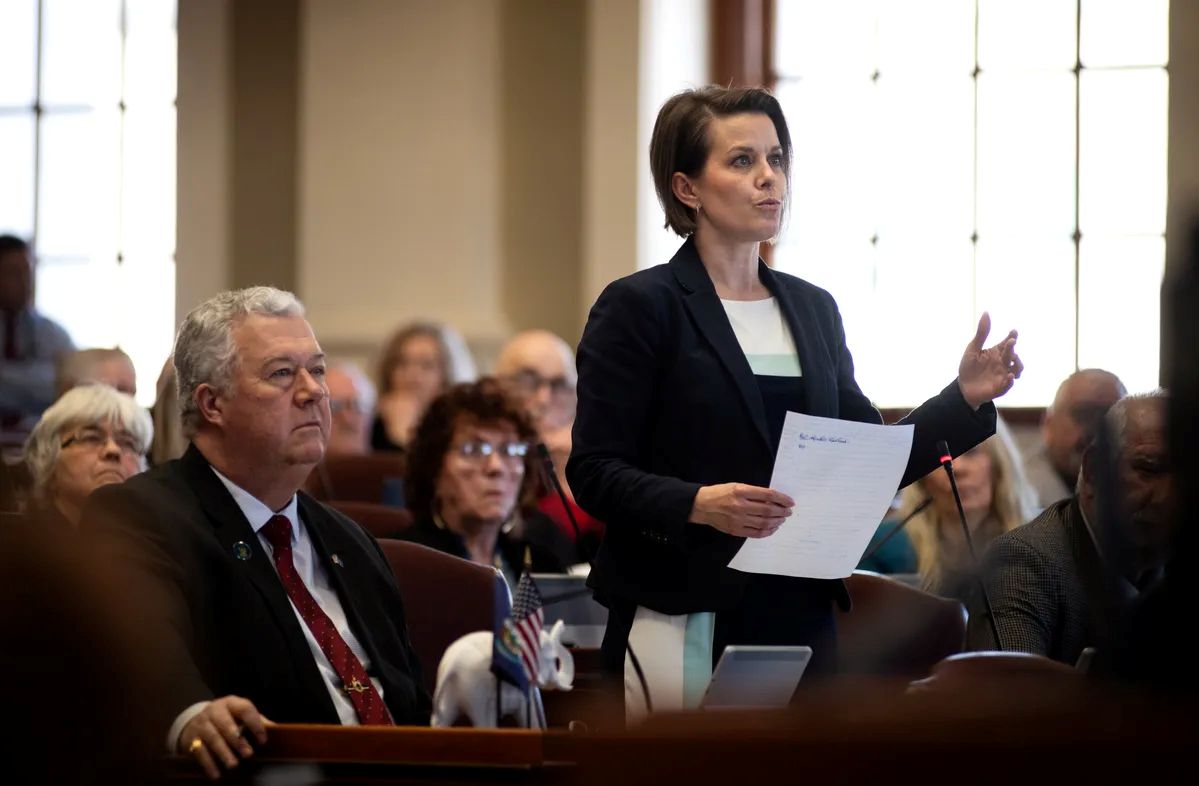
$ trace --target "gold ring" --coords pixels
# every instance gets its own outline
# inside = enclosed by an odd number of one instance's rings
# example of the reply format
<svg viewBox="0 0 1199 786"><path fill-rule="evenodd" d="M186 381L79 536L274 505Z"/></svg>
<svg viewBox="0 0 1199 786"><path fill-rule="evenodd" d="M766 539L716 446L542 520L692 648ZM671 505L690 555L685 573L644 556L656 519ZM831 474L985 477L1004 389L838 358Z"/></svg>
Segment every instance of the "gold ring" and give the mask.
<svg viewBox="0 0 1199 786"><path fill-rule="evenodd" d="M194 754L200 750L204 747L204 743L201 738L198 737L192 740L188 748L188 754Z"/></svg>

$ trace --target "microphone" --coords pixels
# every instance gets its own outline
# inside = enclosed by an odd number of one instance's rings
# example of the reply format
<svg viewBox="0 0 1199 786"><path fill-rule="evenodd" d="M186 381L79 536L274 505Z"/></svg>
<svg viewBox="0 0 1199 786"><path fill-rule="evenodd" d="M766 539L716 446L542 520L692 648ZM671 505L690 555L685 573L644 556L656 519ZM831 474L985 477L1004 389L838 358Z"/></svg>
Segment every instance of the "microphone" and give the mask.
<svg viewBox="0 0 1199 786"><path fill-rule="evenodd" d="M940 462L947 474L961 524L965 537L976 577L982 596L990 627L999 651L1006 650L998 629L992 605L969 528L958 489L952 463L952 456L946 441L942 440L937 443L937 449L941 453Z"/></svg>
<svg viewBox="0 0 1199 786"><path fill-rule="evenodd" d="M860 562L864 562L872 557L893 537L906 527L907 524L916 516L925 510L933 501L933 497L929 496L923 499L915 508L902 519L896 527L883 538L869 551L861 558Z"/></svg>
<svg viewBox="0 0 1199 786"><path fill-rule="evenodd" d="M544 442L538 442L535 446L535 451L549 480L561 502L568 518L580 549L580 556L585 557L589 566L593 568L593 561L581 552L581 532L564 491L557 477L552 458L547 447ZM635 672L646 703L647 712L653 713L653 704L641 663L626 638L625 648ZM554 598L554 603L574 597L576 593L570 593ZM589 589L578 594L590 594Z"/></svg>

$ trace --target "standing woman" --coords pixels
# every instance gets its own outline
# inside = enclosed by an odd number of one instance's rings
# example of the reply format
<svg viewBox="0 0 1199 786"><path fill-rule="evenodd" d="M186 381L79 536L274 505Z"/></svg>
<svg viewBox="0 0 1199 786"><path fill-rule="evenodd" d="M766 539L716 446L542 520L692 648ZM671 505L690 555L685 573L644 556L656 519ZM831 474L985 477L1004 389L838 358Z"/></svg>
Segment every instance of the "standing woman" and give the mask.
<svg viewBox="0 0 1199 786"><path fill-rule="evenodd" d="M815 650L809 673L830 672L835 666L832 602L849 605L843 582L740 573L726 567L746 537L768 537L787 521L794 502L768 487L786 411L881 424L881 416L858 387L837 306L829 293L795 277L774 271L759 260L759 244L777 236L790 194L791 139L778 102L763 89L710 87L676 94L659 111L650 146L651 168L668 227L686 239L671 261L610 283L593 306L578 350L578 409L567 476L581 507L609 524L589 582L610 613L602 652L606 670L625 673L627 642L643 665L655 710L697 705L715 660L728 644L807 644ZM959 377L903 420L916 428L902 487L938 466L937 441L945 438L956 456L993 434L996 415L991 400L1009 390L1023 368L1014 351L1015 331L991 349L982 349L991 322L985 314L957 369ZM917 336L900 346L921 363Z"/></svg>

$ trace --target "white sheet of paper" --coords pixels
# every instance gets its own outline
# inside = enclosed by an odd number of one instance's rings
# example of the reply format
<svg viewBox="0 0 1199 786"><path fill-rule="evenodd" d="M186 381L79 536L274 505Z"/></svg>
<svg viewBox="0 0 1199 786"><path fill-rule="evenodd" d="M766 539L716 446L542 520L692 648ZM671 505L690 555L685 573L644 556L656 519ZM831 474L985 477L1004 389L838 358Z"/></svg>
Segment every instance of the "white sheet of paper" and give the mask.
<svg viewBox="0 0 1199 786"><path fill-rule="evenodd" d="M795 500L792 515L769 538L748 538L728 566L739 571L825 579L844 578L853 572L894 497L910 456L914 426L885 426L811 416L787 412L770 486Z"/></svg>

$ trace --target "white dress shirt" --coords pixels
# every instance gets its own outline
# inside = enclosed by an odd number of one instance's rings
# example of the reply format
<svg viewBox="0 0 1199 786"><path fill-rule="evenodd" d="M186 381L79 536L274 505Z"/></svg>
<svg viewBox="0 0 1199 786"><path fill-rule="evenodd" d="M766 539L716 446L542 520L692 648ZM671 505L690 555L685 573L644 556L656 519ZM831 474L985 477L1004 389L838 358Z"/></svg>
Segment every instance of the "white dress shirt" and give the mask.
<svg viewBox="0 0 1199 786"><path fill-rule="evenodd" d="M365 650L352 631L339 598L299 516L297 497L293 496L285 507L276 512L213 468L213 472L229 492L251 526L274 567L273 550L262 530L274 515L282 515L290 521L292 533L292 556L296 571L304 585L331 621L339 634L362 664L367 673L371 674L371 662ZM293 603L292 608L342 724L356 726L359 722L355 708L343 688L343 683ZM172 752L176 750L181 732L190 720L203 711L209 702L205 701L190 706L177 717L168 733L167 745ZM381 700L383 696L382 684L372 675L371 680Z"/></svg>

